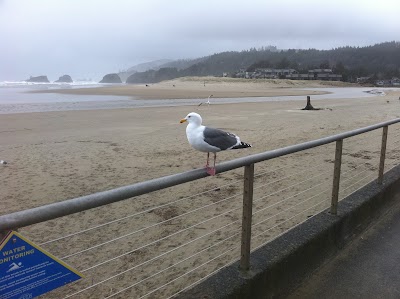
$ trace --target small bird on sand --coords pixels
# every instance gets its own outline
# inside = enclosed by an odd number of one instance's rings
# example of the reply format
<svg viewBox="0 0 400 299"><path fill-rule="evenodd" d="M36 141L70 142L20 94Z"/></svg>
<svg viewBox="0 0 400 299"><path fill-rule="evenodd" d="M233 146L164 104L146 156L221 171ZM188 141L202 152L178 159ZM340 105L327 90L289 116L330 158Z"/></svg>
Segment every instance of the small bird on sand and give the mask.
<svg viewBox="0 0 400 299"><path fill-rule="evenodd" d="M199 104L197 105L200 106L203 104L207 104L209 107L211 103L210 102L210 98L214 95L210 95L207 100L208 101L204 103L202 102Z"/></svg>
<svg viewBox="0 0 400 299"><path fill-rule="evenodd" d="M208 127L202 125L202 119L200 115L194 112L190 112L185 118L180 121L180 123L187 122L186 134L190 145L195 149L202 152L207 152L207 160L206 167L208 175L215 175L216 154L217 152L231 149L238 149L251 147L251 145L241 141L237 135L217 129ZM210 152L214 153L214 158L213 167L209 167L209 158Z"/></svg>
<svg viewBox="0 0 400 299"><path fill-rule="evenodd" d="M8 164L6 161L2 160L0 160L0 164L6 165L7 164Z"/></svg>

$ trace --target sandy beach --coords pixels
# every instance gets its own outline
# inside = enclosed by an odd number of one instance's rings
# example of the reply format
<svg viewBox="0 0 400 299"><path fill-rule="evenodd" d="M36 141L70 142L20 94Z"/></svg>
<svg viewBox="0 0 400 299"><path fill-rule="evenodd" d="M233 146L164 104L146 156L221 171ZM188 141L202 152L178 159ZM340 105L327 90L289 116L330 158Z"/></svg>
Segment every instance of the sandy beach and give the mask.
<svg viewBox="0 0 400 299"><path fill-rule="evenodd" d="M97 88L82 88L40 91L33 91L36 93L53 93L91 95L109 95L130 96L139 99L189 99L206 98L211 95L218 98L257 97L325 94L320 91L309 91L301 90L301 88L322 87L342 87L355 86L346 82L326 81L280 80L276 79L255 80L211 77L185 77L172 80L151 84L113 85Z"/></svg>
<svg viewBox="0 0 400 299"><path fill-rule="evenodd" d="M9 165L0 167L0 211L1 215L189 170L204 167L206 155L191 148L186 139L185 126L178 121L192 111L202 114L204 124L235 133L244 141L252 144L253 148L219 153L217 163L335 134L400 117L400 90L382 96L354 99L336 99L311 102L321 111L301 111L306 102L291 101L200 106L192 106L5 114L0 117L0 158L8 161ZM173 279L177 279L147 298L163 298L171 295L238 257L239 236L234 236L240 227L243 170L239 169L201 180L44 223L21 229L22 234L39 244L75 232L126 216L137 215L99 229L42 245L48 250L85 274L85 279L48 294L43 298L58 298L91 287L72 298L104 298L143 279L146 281L119 294L114 298L137 298ZM265 162L256 165L256 180L255 199L259 199L255 206L254 223L270 219L254 228L253 249L285 230L287 226L300 222L329 205L331 180L333 168L334 143L326 146ZM233 97L270 95L310 95L314 94L297 88L328 86L323 82L282 82L263 84L251 82L220 82L216 79L208 78L203 81L187 78L147 86L128 86L61 90L62 93L127 95L141 98L206 98L210 93L217 97ZM344 142L343 172L361 168L372 173L376 171L381 131L379 130ZM398 135L400 126L396 125L389 131L388 162L398 161L399 152L390 136ZM290 210L284 210L301 202L295 195L313 186L317 187L302 195L308 198L315 193L322 195ZM233 250L187 276L179 276L235 245ZM316 174L320 177L265 199L265 194L287 188ZM181 248L179 246L229 223L233 225ZM126 234L120 239L82 253L76 252ZM264 211L262 209L285 198L293 199ZM230 235L234 237L216 247L207 249L208 245L222 241ZM127 273L97 285L95 284L130 268ZM226 214L192 228L197 223L222 213ZM97 264L128 252L121 257L101 266ZM289 219L293 213L300 215L281 226L282 219ZM168 267L168 270L153 278L148 276ZM187 213L208 204L205 210ZM173 248L178 249L157 259L161 255ZM287 178L273 185L269 185L273 180ZM352 174L342 176L351 183ZM341 86L339 82L331 82L329 86ZM299 208L310 207L302 215ZM357 184L340 195L357 188ZM145 229L159 222L164 224ZM167 236L181 230L171 238ZM162 208L156 207L170 203Z"/></svg>

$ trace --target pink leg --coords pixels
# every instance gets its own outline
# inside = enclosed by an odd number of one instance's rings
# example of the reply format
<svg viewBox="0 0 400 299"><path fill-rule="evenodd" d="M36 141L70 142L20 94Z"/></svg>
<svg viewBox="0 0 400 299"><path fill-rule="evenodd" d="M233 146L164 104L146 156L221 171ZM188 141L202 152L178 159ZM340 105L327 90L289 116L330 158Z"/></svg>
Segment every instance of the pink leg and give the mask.
<svg viewBox="0 0 400 299"><path fill-rule="evenodd" d="M215 170L216 160L216 153L214 153L214 168Z"/></svg>
<svg viewBox="0 0 400 299"><path fill-rule="evenodd" d="M207 155L207 159L206 168L209 168L209 157L210 153L208 151Z"/></svg>
<svg viewBox="0 0 400 299"><path fill-rule="evenodd" d="M208 167L207 169L207 173L212 176L214 176L216 173L215 167L216 161L216 153L214 153L214 158L213 167Z"/></svg>

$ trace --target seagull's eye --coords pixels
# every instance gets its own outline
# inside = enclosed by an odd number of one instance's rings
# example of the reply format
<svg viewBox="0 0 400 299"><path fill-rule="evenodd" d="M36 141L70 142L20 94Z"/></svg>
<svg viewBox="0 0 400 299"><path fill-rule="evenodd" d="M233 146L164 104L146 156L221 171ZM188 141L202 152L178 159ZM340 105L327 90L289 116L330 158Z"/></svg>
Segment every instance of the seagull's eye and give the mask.
<svg viewBox="0 0 400 299"><path fill-rule="evenodd" d="M191 116L188 116L189 119Z"/></svg>

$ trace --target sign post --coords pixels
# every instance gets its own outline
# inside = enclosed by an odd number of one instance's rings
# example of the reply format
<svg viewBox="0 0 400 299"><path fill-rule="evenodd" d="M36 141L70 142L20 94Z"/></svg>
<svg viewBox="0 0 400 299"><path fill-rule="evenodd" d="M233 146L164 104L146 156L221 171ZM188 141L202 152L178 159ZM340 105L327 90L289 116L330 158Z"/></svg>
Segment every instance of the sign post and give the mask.
<svg viewBox="0 0 400 299"><path fill-rule="evenodd" d="M0 299L17 299L21 298L28 299L36 297L52 290L79 279L83 277L83 275L71 267L44 250L15 231L10 231L0 244Z"/></svg>

